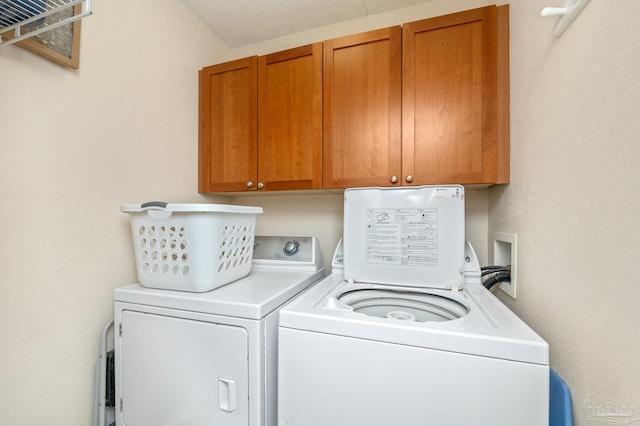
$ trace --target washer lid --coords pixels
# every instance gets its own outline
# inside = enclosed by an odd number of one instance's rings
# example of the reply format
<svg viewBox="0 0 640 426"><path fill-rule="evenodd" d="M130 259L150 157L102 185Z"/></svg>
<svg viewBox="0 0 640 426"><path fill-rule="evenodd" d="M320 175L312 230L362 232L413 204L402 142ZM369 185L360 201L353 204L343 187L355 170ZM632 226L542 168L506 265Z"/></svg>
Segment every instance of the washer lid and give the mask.
<svg viewBox="0 0 640 426"><path fill-rule="evenodd" d="M344 215L344 279L350 282L364 282L419 287L457 289L463 286L465 234L464 223L464 188L458 185L392 188L357 188L345 190Z"/></svg>

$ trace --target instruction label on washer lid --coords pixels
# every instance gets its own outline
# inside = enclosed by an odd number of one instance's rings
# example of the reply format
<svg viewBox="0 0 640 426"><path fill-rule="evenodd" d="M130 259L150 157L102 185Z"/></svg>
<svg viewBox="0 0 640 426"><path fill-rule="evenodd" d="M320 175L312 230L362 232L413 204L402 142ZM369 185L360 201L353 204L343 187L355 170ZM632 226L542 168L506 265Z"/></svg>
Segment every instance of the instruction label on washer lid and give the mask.
<svg viewBox="0 0 640 426"><path fill-rule="evenodd" d="M384 264L430 266L438 266L438 218L437 209L433 208L426 209L420 208L392 209L384 209L375 208L367 210L366 261L370 264Z"/></svg>

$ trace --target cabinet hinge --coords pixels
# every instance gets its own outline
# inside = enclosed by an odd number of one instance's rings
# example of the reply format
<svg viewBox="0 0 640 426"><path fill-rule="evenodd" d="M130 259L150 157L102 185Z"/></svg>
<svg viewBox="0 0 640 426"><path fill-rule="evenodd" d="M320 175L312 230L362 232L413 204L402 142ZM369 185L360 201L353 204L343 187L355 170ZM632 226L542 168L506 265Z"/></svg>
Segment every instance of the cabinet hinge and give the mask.
<svg viewBox="0 0 640 426"><path fill-rule="evenodd" d="M119 323L119 336L122 337L122 323Z"/></svg>
<svg viewBox="0 0 640 426"><path fill-rule="evenodd" d="M120 410L121 413L123 410L123 399L122 396L119 400Z"/></svg>

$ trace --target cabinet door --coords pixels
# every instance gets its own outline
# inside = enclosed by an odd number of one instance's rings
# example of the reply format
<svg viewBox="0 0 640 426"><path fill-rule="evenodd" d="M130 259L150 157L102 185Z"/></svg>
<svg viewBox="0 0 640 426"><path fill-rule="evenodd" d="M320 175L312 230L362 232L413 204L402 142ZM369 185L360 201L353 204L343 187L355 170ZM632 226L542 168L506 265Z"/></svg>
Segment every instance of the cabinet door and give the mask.
<svg viewBox="0 0 640 426"><path fill-rule="evenodd" d="M403 124L402 132L403 170L405 181L411 184L451 183L472 184L506 182L508 178L508 35L508 9L500 8L500 29L497 7L488 7L410 23L403 26ZM498 43L498 33L502 40Z"/></svg>
<svg viewBox="0 0 640 426"><path fill-rule="evenodd" d="M199 192L226 191L235 191L255 189L257 177L257 56L207 67L201 70L199 76Z"/></svg>
<svg viewBox="0 0 640 426"><path fill-rule="evenodd" d="M393 186L393 176L399 179L401 170L401 30L398 26L335 39L324 42L324 146L324 188L343 188L357 186Z"/></svg>
<svg viewBox="0 0 640 426"><path fill-rule="evenodd" d="M246 426L249 420L248 359L248 339L246 330L240 327L172 317L142 312L123 311L120 353L115 355L119 358L121 375L117 378L121 383L120 424L131 426L142 425L170 425L193 426L222 424L232 426Z"/></svg>
<svg viewBox="0 0 640 426"><path fill-rule="evenodd" d="M269 190L312 189L322 188L322 43L309 45L259 57L258 62L258 173L259 187Z"/></svg>

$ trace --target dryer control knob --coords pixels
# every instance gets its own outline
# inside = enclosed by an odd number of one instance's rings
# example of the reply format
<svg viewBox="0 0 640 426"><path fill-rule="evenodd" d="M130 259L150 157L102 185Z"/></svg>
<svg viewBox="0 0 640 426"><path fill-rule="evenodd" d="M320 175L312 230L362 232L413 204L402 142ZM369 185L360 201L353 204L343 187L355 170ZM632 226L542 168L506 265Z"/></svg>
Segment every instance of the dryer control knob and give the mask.
<svg viewBox="0 0 640 426"><path fill-rule="evenodd" d="M284 246L283 250L286 255L291 256L295 255L298 252L300 243L298 241L294 240L289 240Z"/></svg>

